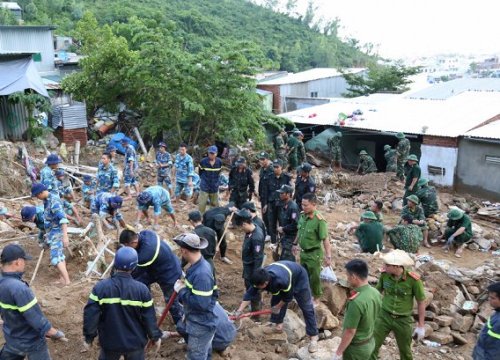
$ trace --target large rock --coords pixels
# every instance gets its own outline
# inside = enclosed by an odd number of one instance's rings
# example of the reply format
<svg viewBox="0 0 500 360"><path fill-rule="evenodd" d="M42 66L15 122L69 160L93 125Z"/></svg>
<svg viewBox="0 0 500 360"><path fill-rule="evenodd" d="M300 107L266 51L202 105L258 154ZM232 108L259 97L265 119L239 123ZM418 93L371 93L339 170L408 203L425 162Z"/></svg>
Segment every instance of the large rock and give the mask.
<svg viewBox="0 0 500 360"><path fill-rule="evenodd" d="M438 343L442 345L445 345L450 343L453 342L453 338L451 334L447 333L439 332L441 331L436 331L431 334L428 339L431 341L437 342Z"/></svg>
<svg viewBox="0 0 500 360"><path fill-rule="evenodd" d="M348 290L341 286L333 284L324 284L323 300L326 304L333 315L336 316L340 314L343 310L347 301L348 295Z"/></svg>
<svg viewBox="0 0 500 360"><path fill-rule="evenodd" d="M457 332L452 332L451 334L455 343L459 345L464 345L468 343L468 340L461 334Z"/></svg>
<svg viewBox="0 0 500 360"><path fill-rule="evenodd" d="M484 323L480 317L481 316L476 316L473 323L471 330L472 332L477 333L483 328L484 324Z"/></svg>
<svg viewBox="0 0 500 360"><path fill-rule="evenodd" d="M474 321L474 317L470 315L467 315L463 316L459 314L455 314L455 316L452 323L451 324L451 329L459 332L464 333L468 332L472 325Z"/></svg>
<svg viewBox="0 0 500 360"><path fill-rule="evenodd" d="M484 322L486 322L491 315L492 315L493 311L492 307L490 306L488 302L484 302L479 308L478 317Z"/></svg>
<svg viewBox="0 0 500 360"><path fill-rule="evenodd" d="M309 353L307 345L299 349L296 357L300 360L331 360L335 351L336 351L341 341L341 337L334 337L334 338L318 342L318 351L314 353Z"/></svg>
<svg viewBox="0 0 500 360"><path fill-rule="evenodd" d="M323 329L330 330L334 329L339 326L339 321L332 313L326 305L321 302L315 309L315 313L316 317L317 325L319 329Z"/></svg>
<svg viewBox="0 0 500 360"><path fill-rule="evenodd" d="M425 332L425 336L426 338L430 336L434 331L433 327L428 323L426 323L424 324Z"/></svg>
<svg viewBox="0 0 500 360"><path fill-rule="evenodd" d="M279 345L287 343L287 333L283 331L284 332L275 332L273 327L265 326L258 326L253 328L248 329L247 333L250 338L254 340L265 341L272 345Z"/></svg>
<svg viewBox="0 0 500 360"><path fill-rule="evenodd" d="M490 240L483 238L478 238L473 241L478 245L480 249L488 251L486 250L489 250L491 248L492 240Z"/></svg>
<svg viewBox="0 0 500 360"><path fill-rule="evenodd" d="M303 339L306 335L305 328L305 323L294 311L288 310L284 320L284 330L288 338L288 342L294 344L298 342Z"/></svg>
<svg viewBox="0 0 500 360"><path fill-rule="evenodd" d="M397 199L392 202L392 206L391 207L393 211L401 211L403 207L403 200L401 199Z"/></svg>
<svg viewBox="0 0 500 360"><path fill-rule="evenodd" d="M439 326L444 327L449 326L451 325L453 321L453 317L445 315L439 315L441 316L437 316L434 320Z"/></svg>

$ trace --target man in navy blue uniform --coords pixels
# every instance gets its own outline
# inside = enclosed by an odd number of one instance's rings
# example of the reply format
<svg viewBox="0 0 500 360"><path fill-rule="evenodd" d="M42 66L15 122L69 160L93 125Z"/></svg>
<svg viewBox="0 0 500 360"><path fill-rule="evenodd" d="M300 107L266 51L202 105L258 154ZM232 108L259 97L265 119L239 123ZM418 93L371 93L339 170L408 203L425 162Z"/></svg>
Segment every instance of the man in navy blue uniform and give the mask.
<svg viewBox="0 0 500 360"><path fill-rule="evenodd" d="M66 340L63 332L55 329L43 314L35 296L27 284L22 279L25 267L25 260L31 259L19 245L10 244L5 247L0 256L0 260L2 267L2 275L0 279L0 313L3 320L3 330L5 343L0 352L0 360L23 360L26 356L30 360L51 360L46 343L46 338Z"/></svg>
<svg viewBox="0 0 500 360"><path fill-rule="evenodd" d="M242 302L235 314L238 317L253 299L260 296L260 291L264 290L272 294L271 301L272 311L271 322L275 324L278 331L283 331L283 322L287 309L288 305L294 298L302 311L306 326L306 334L310 337L309 352L317 352L318 331L309 283L308 275L305 269L300 265L294 262L288 261L279 261L262 268L255 270L250 278L250 282L252 286L248 287Z"/></svg>
<svg viewBox="0 0 500 360"><path fill-rule="evenodd" d="M200 186L201 190L198 201L199 211L203 214L206 209L207 203L210 203L211 207L219 207L219 180L222 167L222 160L217 156L218 150L217 146L213 145L208 148L208 156L201 160L199 166L199 174L201 183Z"/></svg>
<svg viewBox="0 0 500 360"><path fill-rule="evenodd" d="M98 282L93 289L84 310L84 322L83 326L84 344L83 352L89 350L95 337L99 336L100 350L99 360L120 360L122 355L127 360L143 360L145 356L145 349L148 339L155 343L157 352L161 344L162 333L158 327L152 298L149 289L143 284L133 279L131 273L138 264L138 256L136 251L129 247L123 247L117 251L114 264L116 271L112 277Z"/></svg>
<svg viewBox="0 0 500 360"><path fill-rule="evenodd" d="M477 342L473 352L473 360L493 360L500 359L500 281L487 286L489 303L494 310L493 314L489 318L481 331Z"/></svg>
<svg viewBox="0 0 500 360"><path fill-rule="evenodd" d="M132 277L148 286L156 282L160 287L164 295L166 301L168 301L172 295L175 282L181 277L182 273L181 265L179 260L172 251L166 242L161 240L155 232L150 230L146 230L142 231L138 234L125 228L120 235L120 243L126 246L134 248L138 254L138 265L132 273ZM182 318L183 312L182 307L176 299L170 309L170 312L175 324Z"/></svg>
<svg viewBox="0 0 500 360"><path fill-rule="evenodd" d="M214 313L214 309L218 295L218 292L210 265L202 256L201 250L208 246L207 240L201 239L198 235L191 233L184 233L173 239L180 247L183 260L190 264L184 280L177 280L174 288L184 307L185 315L183 319L188 337L187 356L187 360L211 360L212 344L216 329L216 317Z"/></svg>

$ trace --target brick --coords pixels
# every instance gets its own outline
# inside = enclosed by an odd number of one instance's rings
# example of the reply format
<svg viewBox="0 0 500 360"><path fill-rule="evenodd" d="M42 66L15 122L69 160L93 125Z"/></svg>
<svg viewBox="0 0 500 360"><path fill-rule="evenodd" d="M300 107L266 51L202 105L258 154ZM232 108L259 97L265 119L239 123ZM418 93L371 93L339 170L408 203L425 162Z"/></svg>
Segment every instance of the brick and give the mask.
<svg viewBox="0 0 500 360"><path fill-rule="evenodd" d="M451 325L453 321L453 317L445 315L440 315L435 318L435 321L439 326L444 327L449 326Z"/></svg>
<svg viewBox="0 0 500 360"><path fill-rule="evenodd" d="M80 141L81 147L86 146L87 142L87 128L75 129L70 129L58 128L54 133L58 140L67 144L72 145L76 140Z"/></svg>
<svg viewBox="0 0 500 360"><path fill-rule="evenodd" d="M427 145L435 146L448 147L457 148L458 146L458 139L456 138L433 136L424 135L423 138L422 144Z"/></svg>

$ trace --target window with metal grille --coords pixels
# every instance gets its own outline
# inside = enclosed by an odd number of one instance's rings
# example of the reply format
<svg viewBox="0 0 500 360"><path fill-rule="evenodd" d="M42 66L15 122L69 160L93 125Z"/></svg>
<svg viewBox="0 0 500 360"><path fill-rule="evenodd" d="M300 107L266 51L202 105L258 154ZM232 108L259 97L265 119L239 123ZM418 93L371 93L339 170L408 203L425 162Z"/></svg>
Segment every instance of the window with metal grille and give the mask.
<svg viewBox="0 0 500 360"><path fill-rule="evenodd" d="M491 164L500 165L500 157L498 156L496 156L486 155L485 158L486 163Z"/></svg>
<svg viewBox="0 0 500 360"><path fill-rule="evenodd" d="M431 175L439 175L443 176L446 174L446 170L445 168L436 166L428 165L428 174Z"/></svg>

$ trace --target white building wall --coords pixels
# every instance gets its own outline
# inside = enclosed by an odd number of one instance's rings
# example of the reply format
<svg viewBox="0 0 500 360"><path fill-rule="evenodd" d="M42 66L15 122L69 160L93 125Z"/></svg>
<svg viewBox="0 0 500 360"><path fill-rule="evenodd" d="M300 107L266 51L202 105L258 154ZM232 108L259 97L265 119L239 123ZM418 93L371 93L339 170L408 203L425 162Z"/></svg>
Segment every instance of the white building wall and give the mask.
<svg viewBox="0 0 500 360"><path fill-rule="evenodd" d="M421 152L420 165L422 172L422 177L430 180L437 184L445 186L454 186L454 178L458 157L458 149L456 148L427 145L421 144ZM428 171L429 166L439 167L445 169L445 173L443 176L439 175L430 175Z"/></svg>

